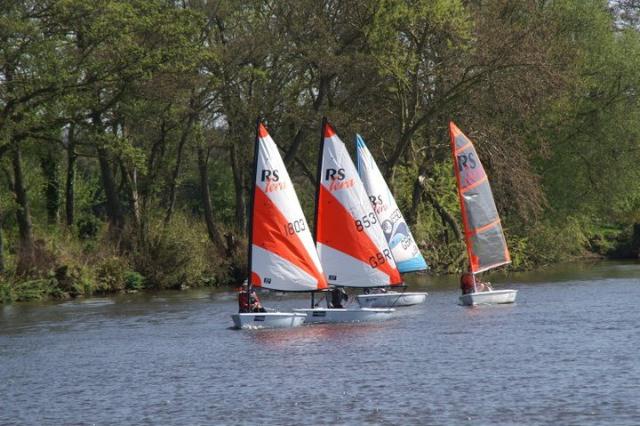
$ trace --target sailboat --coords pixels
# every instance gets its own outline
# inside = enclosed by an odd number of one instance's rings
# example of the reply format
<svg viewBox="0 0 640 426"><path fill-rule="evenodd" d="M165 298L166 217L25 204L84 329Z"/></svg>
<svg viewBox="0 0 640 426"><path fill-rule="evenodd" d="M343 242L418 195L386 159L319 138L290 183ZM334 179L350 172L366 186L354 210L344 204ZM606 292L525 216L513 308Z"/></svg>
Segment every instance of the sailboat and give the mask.
<svg viewBox="0 0 640 426"><path fill-rule="evenodd" d="M370 288L402 285L402 280L379 222L354 165L345 146L327 120L323 119L321 144L319 156L316 195L315 236L317 249L324 272L329 284L334 287ZM390 308L324 308L314 307L312 298L312 307L308 309L299 309L295 311L308 313L305 322L337 322L383 320L389 318L395 310Z"/></svg>
<svg viewBox="0 0 640 426"><path fill-rule="evenodd" d="M284 292L300 292L319 291L329 288L307 223L291 180L276 146L273 140L262 123L257 121L249 225L248 262L249 280L248 278L249 295L253 287L262 288ZM307 314L299 312L251 312L231 315L236 328L288 328L302 325Z"/></svg>
<svg viewBox="0 0 640 426"><path fill-rule="evenodd" d="M400 273L416 272L428 269L428 265L422 255L397 204L374 159L361 136L356 134L357 169L371 203L380 223L394 259ZM427 292L406 292L389 291L385 293L365 294L359 295L357 299L360 306L377 307L385 307L408 306L423 303L427 297Z"/></svg>
<svg viewBox="0 0 640 426"><path fill-rule="evenodd" d="M460 303L467 306L483 304L497 304L512 303L516 300L517 290L506 289L500 290L478 291L476 287L476 274L511 262L510 256L488 179L473 144L460 130L454 123L450 122L449 128L453 160L464 227L464 231L470 269L473 279L473 292L460 296Z"/></svg>

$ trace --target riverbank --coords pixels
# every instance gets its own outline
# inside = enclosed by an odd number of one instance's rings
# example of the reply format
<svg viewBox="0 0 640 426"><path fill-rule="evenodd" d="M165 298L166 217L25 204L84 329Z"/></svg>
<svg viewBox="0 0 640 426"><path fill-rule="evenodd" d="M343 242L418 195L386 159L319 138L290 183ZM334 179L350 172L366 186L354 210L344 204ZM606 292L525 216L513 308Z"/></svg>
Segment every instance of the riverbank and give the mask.
<svg viewBox="0 0 640 426"><path fill-rule="evenodd" d="M232 290L237 286L240 281L219 282L215 278L205 279L194 282L162 288L147 283L144 276L137 272L118 269L119 264L112 259L106 263L114 267L108 270L112 273L106 275L104 267L98 269L99 281L93 282L84 280L79 277L69 277L68 271L59 270L52 277L13 282L0 282L0 304L7 304L18 302L83 299L83 298L113 296L121 294L146 293L153 294L160 290L179 292L190 289L205 288L214 288ZM579 269L584 269L586 265L593 265L608 261L618 261L622 259L609 259L595 254L565 262L524 270L503 269L492 273L490 279L498 281L503 281L513 273L521 273L525 271L532 273L553 270L556 265L574 265ZM407 276L407 281L410 285L417 281L423 280L424 275L428 275L433 280L434 284L453 281L457 281L457 273L438 273L431 272L424 274Z"/></svg>

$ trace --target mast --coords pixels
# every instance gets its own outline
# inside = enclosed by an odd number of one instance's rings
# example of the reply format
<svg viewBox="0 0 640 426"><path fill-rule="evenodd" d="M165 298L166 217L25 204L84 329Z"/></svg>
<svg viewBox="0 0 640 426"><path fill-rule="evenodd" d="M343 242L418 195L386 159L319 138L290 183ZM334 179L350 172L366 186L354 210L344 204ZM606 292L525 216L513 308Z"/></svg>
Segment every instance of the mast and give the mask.
<svg viewBox="0 0 640 426"><path fill-rule="evenodd" d="M248 228L247 232L248 238L248 287L247 302L249 302L252 286L251 277L252 279L252 254L253 232L254 201L255 195L255 190L257 174L257 167L259 144L259 126L261 122L260 116L256 118L254 149L250 195L249 217L247 223Z"/></svg>
<svg viewBox="0 0 640 426"><path fill-rule="evenodd" d="M318 158L317 166L316 183L315 203L314 226L314 231L313 235L314 243L317 243L318 221L319 201L320 193L321 179L322 169L322 165L324 146L324 129L326 125L327 121L326 116L323 116L322 120L320 136L320 140Z"/></svg>
<svg viewBox="0 0 640 426"><path fill-rule="evenodd" d="M320 191L322 168L322 163L324 147L324 129L326 125L327 121L326 116L323 116L322 121L320 135L320 140L318 158L317 164L316 183L315 203L314 210L314 224L313 241L317 246L318 219L319 203ZM315 294L312 290L311 295L311 308L314 309L314 298Z"/></svg>

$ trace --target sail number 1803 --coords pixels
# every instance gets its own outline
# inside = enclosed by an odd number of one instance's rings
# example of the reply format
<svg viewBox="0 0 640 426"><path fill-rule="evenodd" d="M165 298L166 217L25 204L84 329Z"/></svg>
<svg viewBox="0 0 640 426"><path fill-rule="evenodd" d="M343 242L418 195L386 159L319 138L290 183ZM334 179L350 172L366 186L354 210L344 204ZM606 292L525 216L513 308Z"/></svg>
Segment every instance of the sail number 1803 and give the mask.
<svg viewBox="0 0 640 426"><path fill-rule="evenodd" d="M304 219L298 219L300 220L295 220L284 225L284 231L285 235L291 235L302 232L302 231L306 230L306 225Z"/></svg>

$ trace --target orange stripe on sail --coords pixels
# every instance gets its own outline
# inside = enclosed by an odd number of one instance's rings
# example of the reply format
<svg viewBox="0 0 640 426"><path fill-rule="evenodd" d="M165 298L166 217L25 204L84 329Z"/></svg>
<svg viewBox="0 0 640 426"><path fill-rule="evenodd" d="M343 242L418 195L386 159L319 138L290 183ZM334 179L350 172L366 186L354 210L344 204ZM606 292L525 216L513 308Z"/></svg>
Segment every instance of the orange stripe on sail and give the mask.
<svg viewBox="0 0 640 426"><path fill-rule="evenodd" d="M318 204L317 242L321 243L350 256L370 266L370 258L375 258L380 251L376 245L365 231L358 231L353 216L345 207L324 185L320 185ZM389 285L395 285L402 282L399 272L396 268L392 268L388 261L375 268L389 276Z"/></svg>
<svg viewBox="0 0 640 426"><path fill-rule="evenodd" d="M450 129L450 133L454 136L456 136L462 134L461 130L452 122L454 121L450 121L449 125Z"/></svg>
<svg viewBox="0 0 640 426"><path fill-rule="evenodd" d="M259 123L258 128L258 134L260 138L264 138L268 136L268 133L266 129L262 123Z"/></svg>
<svg viewBox="0 0 640 426"><path fill-rule="evenodd" d="M331 125L327 122L324 127L323 132L324 138L329 138L335 135L336 134L335 131Z"/></svg>
<svg viewBox="0 0 640 426"><path fill-rule="evenodd" d="M496 219L495 221L491 222L488 224L481 227L475 228L471 230L470 235L476 235L492 228L500 224L500 219Z"/></svg>
<svg viewBox="0 0 640 426"><path fill-rule="evenodd" d="M463 193L465 193L475 188L483 183L488 180L487 176L485 175L483 178L478 181L461 189L460 191Z"/></svg>
<svg viewBox="0 0 640 426"><path fill-rule="evenodd" d="M455 149L455 153L456 155L462 151L468 148L473 146L471 142L469 140L466 144L459 148Z"/></svg>
<svg viewBox="0 0 640 426"><path fill-rule="evenodd" d="M317 268L297 233L286 235L283 230L287 228L288 221L271 199L257 186L254 193L254 215L252 232L253 244L279 256L304 271L317 280L317 289L328 288L325 276Z"/></svg>

